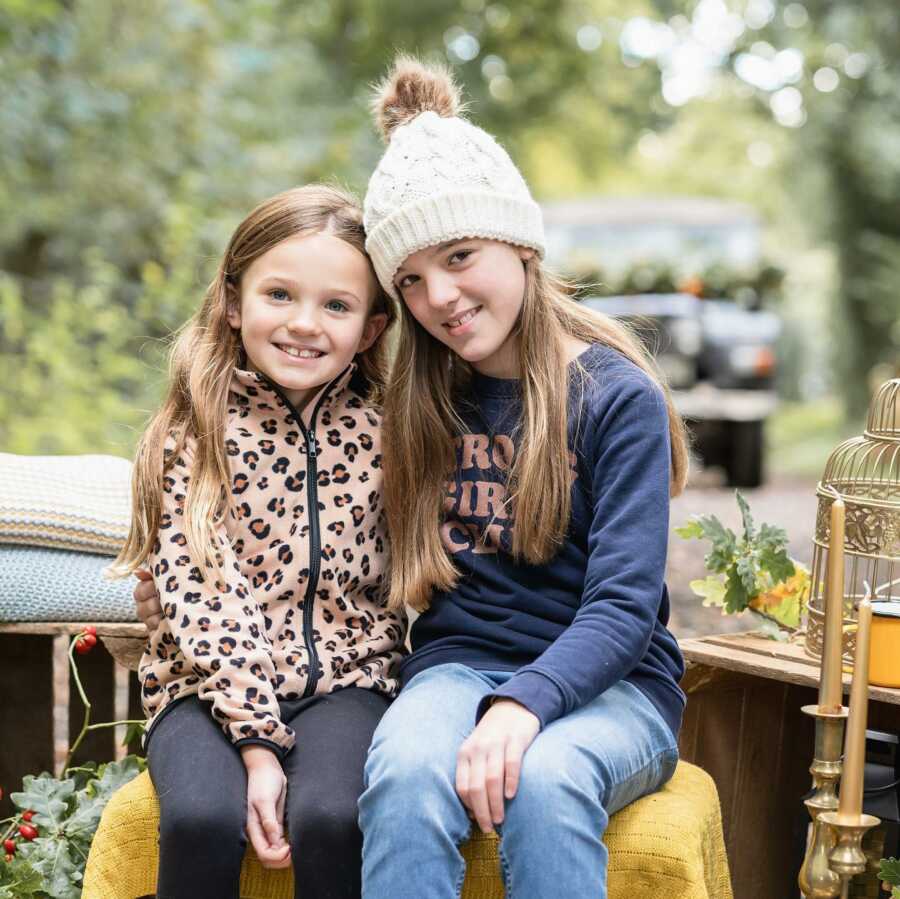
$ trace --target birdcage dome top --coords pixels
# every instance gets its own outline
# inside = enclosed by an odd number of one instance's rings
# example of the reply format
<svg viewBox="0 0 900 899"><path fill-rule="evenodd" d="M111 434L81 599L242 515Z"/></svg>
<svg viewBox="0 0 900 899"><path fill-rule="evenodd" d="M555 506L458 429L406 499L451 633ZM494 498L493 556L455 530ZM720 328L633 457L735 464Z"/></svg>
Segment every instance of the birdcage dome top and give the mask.
<svg viewBox="0 0 900 899"><path fill-rule="evenodd" d="M879 389L870 405L866 429L862 435L843 442L830 454L818 492L832 493L835 489L842 497L865 499L900 509L900 379L894 379L884 383Z"/></svg>

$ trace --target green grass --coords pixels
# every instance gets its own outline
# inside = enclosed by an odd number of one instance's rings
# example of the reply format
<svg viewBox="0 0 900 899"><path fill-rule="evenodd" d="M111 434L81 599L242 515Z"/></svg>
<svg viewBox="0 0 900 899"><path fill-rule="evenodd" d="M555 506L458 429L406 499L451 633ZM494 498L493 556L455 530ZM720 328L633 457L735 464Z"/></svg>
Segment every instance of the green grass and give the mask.
<svg viewBox="0 0 900 899"><path fill-rule="evenodd" d="M861 434L864 428L864 421L848 421L844 419L842 406L837 398L828 397L808 403L782 403L767 423L767 468L772 476L784 475L816 479L822 476L829 455L844 439Z"/></svg>

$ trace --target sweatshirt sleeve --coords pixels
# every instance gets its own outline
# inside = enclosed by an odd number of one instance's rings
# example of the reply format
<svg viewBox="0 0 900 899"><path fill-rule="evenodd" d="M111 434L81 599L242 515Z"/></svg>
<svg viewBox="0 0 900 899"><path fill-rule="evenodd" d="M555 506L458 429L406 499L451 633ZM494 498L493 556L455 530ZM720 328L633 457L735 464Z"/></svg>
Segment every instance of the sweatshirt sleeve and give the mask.
<svg viewBox="0 0 900 899"><path fill-rule="evenodd" d="M535 661L519 670L509 681L483 699L476 714L479 720L494 699L505 697L518 701L540 718L541 727L587 703L627 676L647 653L658 615L663 591L668 537L670 474L670 444L667 408L661 389L647 378L631 376L604 384L600 390L613 393L612 399L587 419L588 425L584 440L584 464L591 477L593 512L587 536L588 557L581 604L571 624Z"/></svg>
<svg viewBox="0 0 900 899"><path fill-rule="evenodd" d="M266 635L263 616L242 573L224 524L220 525L217 535L225 582L218 581L202 560L189 558L184 528L184 504L190 475L191 449L186 445L164 476L161 519L157 540L148 560L163 608L163 627L167 627L192 676L199 680L198 698L211 704L211 713L235 747L253 743L268 747L281 759L294 745L294 731L280 720L277 699L272 685L276 682L271 644ZM166 449L167 460L171 459L171 448Z"/></svg>

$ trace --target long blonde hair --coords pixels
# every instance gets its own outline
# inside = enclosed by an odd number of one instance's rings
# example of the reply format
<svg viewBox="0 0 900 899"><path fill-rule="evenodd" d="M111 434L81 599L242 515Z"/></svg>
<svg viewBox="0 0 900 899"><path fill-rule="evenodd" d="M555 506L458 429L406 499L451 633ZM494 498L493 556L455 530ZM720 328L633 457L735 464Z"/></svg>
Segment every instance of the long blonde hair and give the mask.
<svg viewBox="0 0 900 899"><path fill-rule="evenodd" d="M687 480L689 455L685 428L663 379L640 340L627 327L609 317L589 311L571 298L571 287L545 269L537 255L526 260L523 306L514 331L518 346L522 412L517 428L518 450L508 475L508 501L514 522L511 552L516 559L535 564L547 562L563 544L571 515L570 468L568 445L569 372L565 349L566 338L611 346L637 365L662 389L667 406L671 441L671 495L680 494ZM386 511L392 547L389 605L397 609L406 603L419 610L426 608L433 592L452 589L458 573L443 543L439 529L445 498L445 483L455 467L455 444L464 427L455 409L471 376L471 367L419 325L403 302L399 344L384 405L383 442ZM400 53L387 76L375 88L371 107L377 127L388 142L395 130L428 110L446 118L459 115L463 108L459 90L449 70Z"/></svg>
<svg viewBox="0 0 900 899"><path fill-rule="evenodd" d="M184 508L185 532L189 553L221 576L221 553L216 528L231 508L231 477L224 441L229 388L234 367L243 363L240 335L227 321L228 308L239 302L242 273L258 258L284 240L299 234L329 233L366 255L361 205L351 194L332 186L314 184L283 192L261 203L236 227L198 312L177 332L169 357L169 387L161 408L151 419L137 447L132 483L132 522L126 542L110 570L113 575L125 576L143 565L154 547L161 520L164 477L190 437L193 459ZM389 323L375 343L357 359L370 385L370 402L380 402L388 374L387 346L384 337L395 317L395 307L372 275L376 293L369 314L386 313Z"/></svg>
<svg viewBox="0 0 900 899"><path fill-rule="evenodd" d="M522 405L516 455L507 479L514 519L512 556L533 565L548 562L564 542L571 514L571 489L568 438L569 376L564 343L566 337L613 347L644 371L662 389L667 407L671 447L670 495L677 496L684 488L688 477L689 453L685 428L665 383L642 343L627 327L574 301L565 282L550 273L535 255L525 263L526 282L522 310L514 332L517 339ZM455 466L455 440L463 427L454 406L471 378L471 368L419 325L406 306L401 303L399 346L386 395L383 429L386 510L392 545L390 605L398 609L404 602L419 610L426 608L433 592L452 589L458 573L441 539L439 527L447 482Z"/></svg>

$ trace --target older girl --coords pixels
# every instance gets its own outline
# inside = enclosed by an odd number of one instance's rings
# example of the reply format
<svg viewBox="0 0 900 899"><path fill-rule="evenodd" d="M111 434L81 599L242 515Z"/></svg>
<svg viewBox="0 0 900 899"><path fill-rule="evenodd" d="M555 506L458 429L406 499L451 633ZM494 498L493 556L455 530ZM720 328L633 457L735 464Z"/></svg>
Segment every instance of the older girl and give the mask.
<svg viewBox="0 0 900 899"><path fill-rule="evenodd" d="M402 691L376 730L366 767L366 789L360 801L364 845L363 895L369 899L450 899L459 895L465 868L459 848L474 821L484 831L499 830L507 898L606 896L606 858L602 837L610 814L667 782L677 762L676 739L685 698L677 685L684 668L678 646L666 627L670 607L664 579L670 494L681 491L687 476L686 438L670 397L640 345L619 326L576 305L540 261L545 247L540 212L512 161L491 137L458 115L458 95L447 73L401 57L373 104L389 145L369 184L365 201L367 246L383 289L402 301L401 335L386 401L384 427L386 508L392 541L391 606L425 609L412 628L412 653L401 666Z"/></svg>
<svg viewBox="0 0 900 899"><path fill-rule="evenodd" d="M393 692L405 633L405 612L382 607L386 544L381 498L380 421L374 403L385 376L383 334L392 317L392 304L379 287L364 251L361 211L353 198L337 189L314 185L286 192L261 204L236 228L202 305L173 346L169 392L138 447L134 479L134 517L127 545L117 561L124 572L148 564L162 603L162 620L151 636L139 668L144 708L150 720L145 740L150 772L161 804L158 898L236 899L247 834L264 866L293 865L297 895L307 899L352 899L360 893L360 835L356 818L366 749Z"/></svg>

